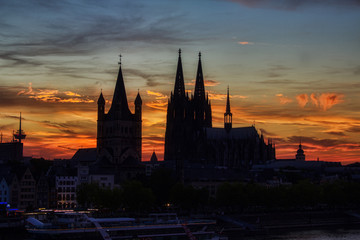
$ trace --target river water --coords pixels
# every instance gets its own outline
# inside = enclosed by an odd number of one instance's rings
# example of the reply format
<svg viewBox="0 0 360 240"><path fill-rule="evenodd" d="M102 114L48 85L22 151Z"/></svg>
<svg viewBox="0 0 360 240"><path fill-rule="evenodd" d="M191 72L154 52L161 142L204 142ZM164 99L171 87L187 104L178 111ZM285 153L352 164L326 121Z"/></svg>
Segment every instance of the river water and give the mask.
<svg viewBox="0 0 360 240"><path fill-rule="evenodd" d="M360 229L336 229L334 230L308 230L296 231L279 234L274 234L268 235L233 237L229 238L229 240L360 240ZM34 240L28 234L22 233L9 233L3 234L5 233L0 232L0 240L20 240L24 239L29 240ZM166 240L166 238L163 239Z"/></svg>
<svg viewBox="0 0 360 240"><path fill-rule="evenodd" d="M334 230L311 230L295 231L281 234L267 235L258 236L254 237L232 238L230 240L240 239L253 240L310 240L360 240L360 229L352 230L354 229L338 229Z"/></svg>

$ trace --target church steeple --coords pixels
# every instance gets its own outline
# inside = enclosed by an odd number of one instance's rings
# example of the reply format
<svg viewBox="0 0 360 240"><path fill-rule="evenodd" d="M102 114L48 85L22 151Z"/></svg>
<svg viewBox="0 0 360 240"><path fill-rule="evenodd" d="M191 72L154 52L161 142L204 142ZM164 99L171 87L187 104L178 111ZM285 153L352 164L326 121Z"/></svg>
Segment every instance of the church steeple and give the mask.
<svg viewBox="0 0 360 240"><path fill-rule="evenodd" d="M120 54L119 69L116 85L114 92L112 103L111 107L108 113L109 117L112 119L116 120L121 119L125 120L130 118L131 114L128 105L125 88L122 72L121 65L121 56Z"/></svg>
<svg viewBox="0 0 360 240"><path fill-rule="evenodd" d="M203 74L202 70L201 57L201 52L199 52L199 58L197 71L195 85L194 100L197 101L204 101L205 99L205 92Z"/></svg>
<svg viewBox="0 0 360 240"><path fill-rule="evenodd" d="M227 130L225 131L230 131L232 127L232 114L230 108L230 103L229 90L229 86L227 89L227 95L226 112L224 114L224 128Z"/></svg>
<svg viewBox="0 0 360 240"><path fill-rule="evenodd" d="M185 87L183 73L181 57L181 49L179 49L179 53L177 69L175 82L174 91L174 96L176 99L180 97L180 98L184 98L185 96Z"/></svg>

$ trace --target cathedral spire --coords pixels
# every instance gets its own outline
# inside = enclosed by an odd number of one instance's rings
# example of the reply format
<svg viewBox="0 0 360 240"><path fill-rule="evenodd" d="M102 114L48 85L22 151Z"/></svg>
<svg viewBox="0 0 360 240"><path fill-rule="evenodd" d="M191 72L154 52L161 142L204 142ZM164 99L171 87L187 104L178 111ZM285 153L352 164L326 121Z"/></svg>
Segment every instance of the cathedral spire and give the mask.
<svg viewBox="0 0 360 240"><path fill-rule="evenodd" d="M176 77L175 81L174 92L174 97L176 98L180 97L184 98L185 96L185 87L183 73L181 57L181 49L179 49L179 53L177 69Z"/></svg>
<svg viewBox="0 0 360 240"><path fill-rule="evenodd" d="M127 100L125 88L122 71L121 66L121 55L119 55L120 59L119 63L119 70L115 88L111 107L108 114L109 114L111 118L116 119L126 119L130 117L131 113L129 109Z"/></svg>
<svg viewBox="0 0 360 240"><path fill-rule="evenodd" d="M228 85L227 91L227 95L226 112L224 114L224 128L229 132L231 130L232 126L232 114L230 110L230 102L229 91L229 87Z"/></svg>
<svg viewBox="0 0 360 240"><path fill-rule="evenodd" d="M196 77L195 86L194 99L197 99L201 101L205 100L205 93L204 82L202 69L201 58L201 52L199 52L199 57L197 73Z"/></svg>

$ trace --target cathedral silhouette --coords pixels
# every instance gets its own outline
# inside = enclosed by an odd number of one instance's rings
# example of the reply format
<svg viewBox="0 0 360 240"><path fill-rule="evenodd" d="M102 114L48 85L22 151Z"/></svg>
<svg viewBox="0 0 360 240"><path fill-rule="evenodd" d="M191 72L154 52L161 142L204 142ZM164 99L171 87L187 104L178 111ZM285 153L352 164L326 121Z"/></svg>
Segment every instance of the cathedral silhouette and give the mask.
<svg viewBox="0 0 360 240"><path fill-rule="evenodd" d="M216 128L212 126L212 117L211 102L205 90L204 78L202 68L201 56L199 52L199 57L195 83L195 89L191 96L186 92L181 57L181 49L179 52L174 90L170 95L168 102L165 138L164 165L175 170L178 176L182 178L187 168L192 170L201 168L214 169L248 170L252 165L265 163L275 159L275 147L269 139L266 144L263 135L258 133L254 126L236 128L232 127L232 116L230 102L229 87L227 90L227 94L223 128ZM101 92L97 102L98 108L96 162L97 170L106 168L112 171L121 172L124 178L137 175L142 171L141 162L142 134L142 102L139 92L135 100L135 113L131 113L129 109L121 66L119 62L119 70L110 110L105 114L105 100ZM208 170L205 175L210 175Z"/></svg>
<svg viewBox="0 0 360 240"><path fill-rule="evenodd" d="M230 107L229 87L227 93L226 110L224 114L224 128L216 128L212 127L211 103L205 91L204 80L202 69L201 56L199 52L199 58L195 84L195 89L192 96L185 92L185 87L181 57L181 50L179 50L178 62L175 80L174 90L171 94L168 102L166 130L165 137L165 148L164 159L168 166L177 169L178 173L189 167L202 165L207 167L211 166L228 168L233 169L248 169L254 164L261 164L275 159L275 148L270 139L266 144L262 134L258 134L258 132L254 126L235 128L232 127L232 115Z"/></svg>

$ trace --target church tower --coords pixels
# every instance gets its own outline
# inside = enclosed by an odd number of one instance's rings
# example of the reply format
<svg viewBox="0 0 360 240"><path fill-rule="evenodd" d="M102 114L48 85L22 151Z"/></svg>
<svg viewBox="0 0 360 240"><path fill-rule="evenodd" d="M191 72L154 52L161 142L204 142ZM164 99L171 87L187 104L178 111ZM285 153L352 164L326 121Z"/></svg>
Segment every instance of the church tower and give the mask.
<svg viewBox="0 0 360 240"><path fill-rule="evenodd" d="M189 143L188 138L190 138L192 134L192 125L193 115L191 111L190 101L188 95L185 94L185 87L181 57L181 51L179 48L179 52L177 68L175 79L174 91L171 94L170 98L168 102L167 115L167 119L165 137L165 147L164 160L168 160L173 161L184 158L190 152L187 146Z"/></svg>
<svg viewBox="0 0 360 240"><path fill-rule="evenodd" d="M224 127L227 132L229 132L232 128L232 114L230 110L230 104L229 91L229 87L228 87L227 91L227 95L226 112L224 114Z"/></svg>
<svg viewBox="0 0 360 240"><path fill-rule="evenodd" d="M97 149L99 156L111 156L110 163L117 165L128 164L138 164L141 160L141 124L142 118L141 114L142 102L139 92L135 100L135 114L132 114L128 105L122 71L121 66L121 62L119 62L119 69L111 107L107 114L105 114L105 100L101 92L97 102L98 106Z"/></svg>

